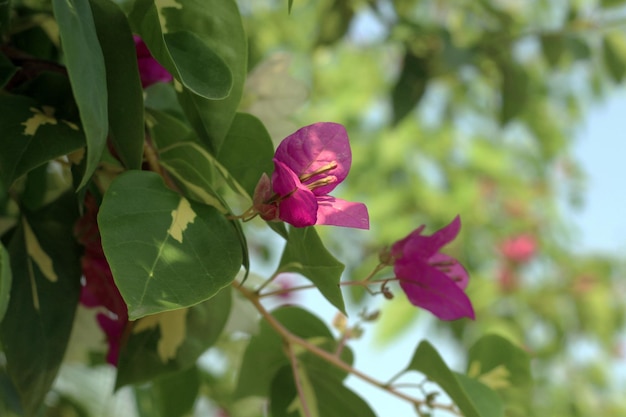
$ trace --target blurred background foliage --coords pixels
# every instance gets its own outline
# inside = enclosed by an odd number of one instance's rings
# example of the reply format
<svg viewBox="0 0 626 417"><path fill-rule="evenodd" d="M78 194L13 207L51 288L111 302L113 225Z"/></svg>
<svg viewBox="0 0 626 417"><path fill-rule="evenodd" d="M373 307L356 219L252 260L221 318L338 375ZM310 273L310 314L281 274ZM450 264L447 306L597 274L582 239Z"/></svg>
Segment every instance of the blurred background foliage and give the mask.
<svg viewBox="0 0 626 417"><path fill-rule="evenodd" d="M262 119L277 142L296 127L317 121L333 121L345 124L351 137L354 163L343 193L345 197L367 202L373 227L370 234L340 230L320 229L342 260L348 260L348 279L360 279L374 266L381 243L391 243L422 223L432 232L460 213L464 226L460 237L450 250L469 267L472 279L468 292L477 309L476 322L437 323L439 333L451 335L464 350L484 332L497 332L519 342L533 356L535 383L530 400L512 401L506 413L511 416L626 416L626 402L612 366L622 359L624 318L624 259L580 252L571 225L564 219L563 206L582 207L585 194L585 176L572 156L573 138L589 108L618 89L626 74L626 1L407 0L295 0L287 18L285 1L239 1L248 33L251 71L244 107ZM377 329L380 340L390 344L426 316L398 297L385 305ZM358 292L351 292L354 303L367 302ZM260 107L273 110L269 116Z"/></svg>

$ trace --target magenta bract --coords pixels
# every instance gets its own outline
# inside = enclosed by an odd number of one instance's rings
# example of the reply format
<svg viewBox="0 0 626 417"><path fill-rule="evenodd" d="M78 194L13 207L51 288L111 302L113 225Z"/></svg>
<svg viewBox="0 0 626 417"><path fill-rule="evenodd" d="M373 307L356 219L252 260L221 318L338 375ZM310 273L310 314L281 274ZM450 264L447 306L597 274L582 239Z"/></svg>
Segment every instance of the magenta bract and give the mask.
<svg viewBox="0 0 626 417"><path fill-rule="evenodd" d="M404 292L411 303L429 311L442 320L454 320L465 317L474 319L475 315L471 302L464 291L470 278L463 266L455 259L439 252L441 248L456 238L461 226L460 218L458 215L450 224L429 236L421 234L425 226L421 226L403 239L395 243L391 249L391 258L394 263L394 271Z"/></svg>
<svg viewBox="0 0 626 417"><path fill-rule="evenodd" d="M255 210L264 219L270 221L279 219L297 227L303 227L320 224L369 229L369 218L366 206L361 203L350 202L327 195L348 176L351 163L351 153L347 132L343 126L335 123L317 123L302 128L283 140L277 149L273 160L275 169L270 182L267 176L262 177L255 190L254 203Z"/></svg>
<svg viewBox="0 0 626 417"><path fill-rule="evenodd" d="M137 35L133 35L136 51L138 67L142 86L143 88L147 88L149 86L158 82L168 82L172 80L172 76L151 54L143 40Z"/></svg>

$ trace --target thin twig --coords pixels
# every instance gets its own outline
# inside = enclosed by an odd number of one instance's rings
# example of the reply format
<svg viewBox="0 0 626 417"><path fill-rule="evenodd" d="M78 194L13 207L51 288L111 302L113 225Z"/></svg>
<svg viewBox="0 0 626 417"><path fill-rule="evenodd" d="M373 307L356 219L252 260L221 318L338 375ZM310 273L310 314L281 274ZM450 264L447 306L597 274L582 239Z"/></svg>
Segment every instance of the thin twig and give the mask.
<svg viewBox="0 0 626 417"><path fill-rule="evenodd" d="M307 402L305 395L304 389L300 380L300 376L298 372L299 363L297 361L296 355L291 344L287 342L286 347L291 365L294 379L294 383L300 400L301 405L301 409L304 414L304 417L311 417L311 415Z"/></svg>

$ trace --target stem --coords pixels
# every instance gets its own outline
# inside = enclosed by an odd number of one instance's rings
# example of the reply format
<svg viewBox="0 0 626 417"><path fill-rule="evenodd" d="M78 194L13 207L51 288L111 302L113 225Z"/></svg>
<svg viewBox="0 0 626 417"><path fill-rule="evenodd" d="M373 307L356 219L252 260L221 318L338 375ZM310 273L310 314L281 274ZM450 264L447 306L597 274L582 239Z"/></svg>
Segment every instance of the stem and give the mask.
<svg viewBox="0 0 626 417"><path fill-rule="evenodd" d="M259 293L280 275L280 274L289 270L289 268L295 265L295 263L288 263L279 268L264 282L253 292L258 298L262 297L284 293L289 292L299 287L278 290L274 291L261 295ZM307 288L311 286L309 286L302 286Z"/></svg>
<svg viewBox="0 0 626 417"><path fill-rule="evenodd" d="M245 222L249 221L256 217L259 213L256 210L254 206L252 206L243 213L239 215L237 215L231 214L226 217L230 220L237 220L239 219Z"/></svg>
<svg viewBox="0 0 626 417"><path fill-rule="evenodd" d="M389 266L389 265L381 263L380 263L362 280L365 281L369 281L379 272ZM375 282L377 281L373 281L371 282Z"/></svg>
<svg viewBox="0 0 626 417"><path fill-rule="evenodd" d="M143 149L145 158L150 168L150 170L160 175L163 179L166 185L171 189L175 191L180 192L177 186L172 180L159 163L157 152L151 143L149 138L146 138Z"/></svg>
<svg viewBox="0 0 626 417"><path fill-rule="evenodd" d="M387 383L388 386L392 386L393 385L397 387L399 385L394 385L393 383L403 375L407 372L404 370L402 370L400 371L391 377Z"/></svg>
<svg viewBox="0 0 626 417"><path fill-rule="evenodd" d="M364 287L372 296L378 294L370 290L368 286L380 283L388 282L397 278L387 278L389 279L384 279L368 281L365 280L361 281L344 281L339 283L340 286L352 286L350 285L360 286ZM312 284L308 284L306 285L298 286L294 287L271 291L259 295L260 298L279 295L295 291L318 288ZM276 276L278 274L283 273L278 271L274 275L259 288L255 292L258 294L260 290L267 286Z"/></svg>
<svg viewBox="0 0 626 417"><path fill-rule="evenodd" d="M291 333L288 329L273 316L269 313L261 303L258 295L235 283L235 288L246 298L251 302L261 315L274 330L281 336L287 345L299 345L311 353L323 359L334 366L361 379L366 382L383 390L394 396L411 403L417 407L426 405L435 408L449 411L459 416L462 416L453 405L433 404L427 404L426 402L410 396L399 391L389 385L375 379L342 361L341 359L333 354L326 351Z"/></svg>
<svg viewBox="0 0 626 417"><path fill-rule="evenodd" d="M306 400L305 393L300 380L300 376L298 372L299 363L297 361L296 355L291 344L286 342L286 347L291 365L294 379L294 383L296 387L297 392L300 399L301 407L302 412L304 413L304 417L311 417L308 405Z"/></svg>
<svg viewBox="0 0 626 417"><path fill-rule="evenodd" d="M340 358L342 352L347 342L350 329L348 328L343 332L335 350L334 355L338 358Z"/></svg>

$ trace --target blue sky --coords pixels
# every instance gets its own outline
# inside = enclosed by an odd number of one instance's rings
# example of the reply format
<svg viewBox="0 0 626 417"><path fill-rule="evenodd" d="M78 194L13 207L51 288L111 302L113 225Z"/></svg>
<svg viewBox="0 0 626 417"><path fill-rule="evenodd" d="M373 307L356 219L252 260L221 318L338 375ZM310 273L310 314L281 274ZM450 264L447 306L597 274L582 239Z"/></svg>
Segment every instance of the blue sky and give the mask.
<svg viewBox="0 0 626 417"><path fill-rule="evenodd" d="M626 195L624 184L626 177L626 93L625 88L612 92L606 101L594 105L590 110L577 136L574 151L575 156L580 162L587 175L587 185L585 193L585 206L578 212L568 212L571 220L579 230L578 239L582 250L609 252L616 255L626 252L626 219L623 213L626 206Z"/></svg>

